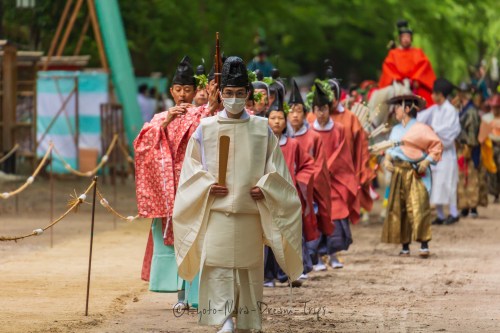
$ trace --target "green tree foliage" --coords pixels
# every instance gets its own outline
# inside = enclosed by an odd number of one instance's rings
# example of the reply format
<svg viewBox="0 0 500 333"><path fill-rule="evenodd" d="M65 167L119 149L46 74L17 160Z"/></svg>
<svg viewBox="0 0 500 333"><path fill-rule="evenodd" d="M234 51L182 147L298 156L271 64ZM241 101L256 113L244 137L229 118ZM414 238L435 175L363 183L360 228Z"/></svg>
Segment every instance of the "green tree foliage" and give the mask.
<svg viewBox="0 0 500 333"><path fill-rule="evenodd" d="M187 53L197 66L204 57L208 71L213 61L215 31L221 32L222 48L226 55L238 54L248 61L252 58L255 45L254 40L259 31L264 31L271 55L270 60L279 68L285 78L314 71L322 76L324 59L329 58L333 62L336 73L347 82L378 78L382 62L387 53L386 44L392 39L397 39L395 23L399 18L406 18L415 32L414 45L423 48L430 58L438 75L444 75L456 81L467 78L467 67L498 52L500 24L500 2L496 0L469 1L465 0L423 0L417 1L395 0L293 0L281 1L255 0L251 1L207 0L176 1L158 0L139 1L135 0L119 0L136 74L144 75L157 71L163 72L170 78L180 58ZM15 9L15 0L3 0L3 32L7 37L27 46L34 46L47 52L64 6L65 0L37 0L37 7L31 12ZM86 39L82 53L92 55L92 65L99 66L99 60L91 30ZM71 55L86 14L84 10L80 15L68 46L67 54Z"/></svg>

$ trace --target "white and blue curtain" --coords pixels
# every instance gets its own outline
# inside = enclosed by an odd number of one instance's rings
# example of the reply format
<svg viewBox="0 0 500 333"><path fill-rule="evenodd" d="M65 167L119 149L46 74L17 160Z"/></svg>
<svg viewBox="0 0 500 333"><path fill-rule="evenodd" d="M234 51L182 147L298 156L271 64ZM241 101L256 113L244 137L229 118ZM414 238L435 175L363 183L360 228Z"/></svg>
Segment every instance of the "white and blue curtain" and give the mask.
<svg viewBox="0 0 500 333"><path fill-rule="evenodd" d="M108 74L99 72L53 71L39 71L37 81L37 142L38 140L37 156L43 156L47 150L51 140L63 158L75 169L79 169L77 145L75 141L76 127L76 94L72 92L77 84L78 88L78 128L79 132L78 147L97 149L101 156L101 134L100 105L108 102ZM60 161L55 157L53 167L55 173L64 173L68 172ZM58 116L47 133L47 129L64 104L64 110Z"/></svg>

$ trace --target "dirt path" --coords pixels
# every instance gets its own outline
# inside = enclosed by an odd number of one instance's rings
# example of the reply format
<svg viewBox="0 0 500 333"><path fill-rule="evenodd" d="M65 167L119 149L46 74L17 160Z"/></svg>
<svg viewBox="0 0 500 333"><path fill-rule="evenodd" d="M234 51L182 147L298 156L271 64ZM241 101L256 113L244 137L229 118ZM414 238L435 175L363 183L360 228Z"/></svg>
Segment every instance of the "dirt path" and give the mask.
<svg viewBox="0 0 500 333"><path fill-rule="evenodd" d="M412 258L398 258L398 247L380 243L381 224L374 221L368 226L357 226L353 228L355 242L344 257L345 269L312 274L304 287L295 290L290 304L289 288L282 286L265 290L264 332L500 332L500 218L500 206L494 205L482 211L483 219L463 219L456 225L433 228L434 239L431 243L432 258L425 260L417 259L414 245ZM197 327L195 314L185 314L177 319L170 309L175 301L175 295L150 293L139 277L149 222L118 223L118 228L113 230L112 218L102 208L98 210L91 289L90 316L84 317L88 252L89 248L89 207L86 207L55 229L55 247L49 248L49 234L16 243L0 243L0 332L215 332L215 330ZM46 224L48 214L46 194L46 183L40 182L19 201L20 214L16 215L13 203L0 202L0 235L23 233ZM133 214L133 187L128 184L118 188L118 206L125 215ZM65 193L84 188L86 182L58 182L58 201L57 212L64 211ZM111 187L104 187L105 193L112 193Z"/></svg>

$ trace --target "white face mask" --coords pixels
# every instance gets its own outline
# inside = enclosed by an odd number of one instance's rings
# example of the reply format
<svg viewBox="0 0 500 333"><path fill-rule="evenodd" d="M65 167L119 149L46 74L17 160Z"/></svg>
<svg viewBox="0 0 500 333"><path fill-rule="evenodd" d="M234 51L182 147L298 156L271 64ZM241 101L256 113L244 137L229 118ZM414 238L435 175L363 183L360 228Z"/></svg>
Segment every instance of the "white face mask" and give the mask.
<svg viewBox="0 0 500 333"><path fill-rule="evenodd" d="M242 112L244 108L246 103L246 99L244 98L239 98L233 97L231 98L222 98L223 104L224 107L226 111L232 114L238 114Z"/></svg>

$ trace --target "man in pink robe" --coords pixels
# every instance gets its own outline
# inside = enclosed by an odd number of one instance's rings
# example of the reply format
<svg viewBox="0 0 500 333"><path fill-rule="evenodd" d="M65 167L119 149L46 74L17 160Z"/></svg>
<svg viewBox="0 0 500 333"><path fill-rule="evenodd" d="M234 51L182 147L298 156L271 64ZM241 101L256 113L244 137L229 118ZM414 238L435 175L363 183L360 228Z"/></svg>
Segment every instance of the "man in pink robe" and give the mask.
<svg viewBox="0 0 500 333"><path fill-rule="evenodd" d="M174 238L171 220L174 202L181 169L189 139L199 124L201 118L211 113L211 108L206 105L196 108L191 104L196 93L196 84L193 70L188 57L184 57L180 63L174 77L170 91L176 105L167 111L156 114L150 123L145 123L134 143L136 179L136 193L139 216L153 219L152 228L150 232L145 254L141 276L143 280L150 282L149 290L159 292L178 292L179 301L184 301L184 281L178 277L177 268L173 247Z"/></svg>

